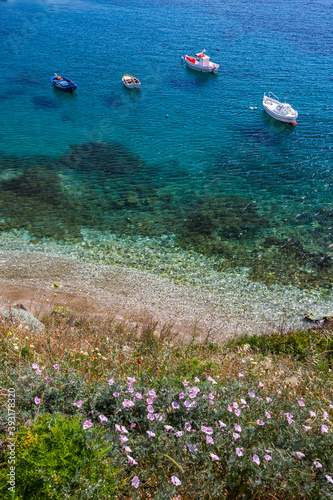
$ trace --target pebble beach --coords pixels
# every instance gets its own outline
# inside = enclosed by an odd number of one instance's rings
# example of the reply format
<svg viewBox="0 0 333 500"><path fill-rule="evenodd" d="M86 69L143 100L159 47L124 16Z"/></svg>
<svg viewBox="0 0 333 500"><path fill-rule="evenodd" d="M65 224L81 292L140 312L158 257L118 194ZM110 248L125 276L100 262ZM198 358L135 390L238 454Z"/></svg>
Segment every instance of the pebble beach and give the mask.
<svg viewBox="0 0 333 500"><path fill-rule="evenodd" d="M208 336L221 343L243 334L261 334L286 331L309 326L306 315L317 319L332 315L332 300L330 296L325 297L321 291L300 290L295 287L276 285L269 287L249 280L244 269L227 273L216 272L211 260L193 252L186 252L176 247L166 252L164 244L160 252L150 249L147 242L109 236L103 245L103 251L89 248L89 234L83 243L70 245L58 245L52 241L31 245L26 237L26 245L22 249L22 234L19 239L13 235L2 240L0 254L0 297L2 309L20 302L31 311L49 311L60 305L82 312L87 311L96 314L106 314L133 324L158 321L160 326L170 325L183 336L189 338L195 331L202 340ZM104 250L107 240L109 252ZM104 241L99 234L100 244Z"/></svg>

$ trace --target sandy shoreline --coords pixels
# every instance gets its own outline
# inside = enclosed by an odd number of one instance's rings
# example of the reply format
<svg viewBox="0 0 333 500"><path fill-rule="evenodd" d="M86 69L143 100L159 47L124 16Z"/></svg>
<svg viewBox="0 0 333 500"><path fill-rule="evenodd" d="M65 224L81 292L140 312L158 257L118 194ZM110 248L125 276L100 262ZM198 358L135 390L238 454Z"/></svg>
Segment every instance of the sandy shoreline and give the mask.
<svg viewBox="0 0 333 500"><path fill-rule="evenodd" d="M224 341L238 334L265 333L292 328L301 328L305 326L304 316L310 312L316 313L317 301L303 294L298 302L288 298L288 290L279 289L269 290L264 285L248 284L248 290L237 298L231 291L237 288L237 283L229 277L219 285L226 293L216 294L187 285L177 284L165 278L135 269L109 265L100 266L82 261L48 254L5 251L0 251L0 305L1 311L20 302L29 311L37 315L44 311L50 311L55 307L60 305L77 312L85 311L92 314L107 314L134 324L149 321L158 321L160 325L170 324L185 337L191 335L195 325L202 338L209 333L215 340ZM331 302L320 304L321 314L329 313ZM59 288L54 287L55 282L61 283Z"/></svg>

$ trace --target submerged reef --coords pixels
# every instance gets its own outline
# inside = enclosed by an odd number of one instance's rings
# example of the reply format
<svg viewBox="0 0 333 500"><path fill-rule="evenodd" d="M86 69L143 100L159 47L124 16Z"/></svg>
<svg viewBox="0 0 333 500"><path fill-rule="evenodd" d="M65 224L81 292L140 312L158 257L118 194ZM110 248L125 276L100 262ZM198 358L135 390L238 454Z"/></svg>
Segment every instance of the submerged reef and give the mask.
<svg viewBox="0 0 333 500"><path fill-rule="evenodd" d="M190 174L171 162L152 173L152 168L121 145L92 142L71 147L66 155L56 159L44 158L18 158L0 157L0 231L23 229L29 233L31 242L36 242L45 238L72 243L84 242L84 230L94 230L120 236L160 238L171 237L177 247L191 250L212 259L216 270L223 272L246 267L249 280L264 282L269 286L275 284L294 285L300 288L331 288L333 281L333 259L330 250L332 243L333 211L328 208L322 208L315 213L316 220L312 220L309 213L296 217L291 213L282 217L278 209L266 207L245 196L226 194L218 190L213 194L192 186ZM100 251L100 242L91 238L88 246L94 253L94 244Z"/></svg>

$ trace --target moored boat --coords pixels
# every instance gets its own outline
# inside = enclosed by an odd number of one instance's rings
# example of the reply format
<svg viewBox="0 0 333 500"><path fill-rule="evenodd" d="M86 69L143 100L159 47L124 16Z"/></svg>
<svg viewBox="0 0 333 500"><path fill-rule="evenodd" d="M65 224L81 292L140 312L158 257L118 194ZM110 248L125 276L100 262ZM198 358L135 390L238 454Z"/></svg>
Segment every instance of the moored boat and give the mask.
<svg viewBox="0 0 333 500"><path fill-rule="evenodd" d="M139 88L140 88L141 84L141 83L138 78L135 77L127 74L125 74L122 78L123 84L128 88L134 89Z"/></svg>
<svg viewBox="0 0 333 500"><path fill-rule="evenodd" d="M202 72L216 73L216 72L219 67L219 65L210 61L210 57L206 55L204 51L199 53L195 54L195 57L190 57L192 56L185 55L185 61L188 66L192 69Z"/></svg>
<svg viewBox="0 0 333 500"><path fill-rule="evenodd" d="M269 92L267 96L264 92L263 105L264 109L270 116L279 121L287 124L296 125L296 120L298 116L298 112L292 108L290 104L286 103L281 103L278 97L271 92Z"/></svg>
<svg viewBox="0 0 333 500"><path fill-rule="evenodd" d="M71 93L74 92L77 87L77 85L72 81L55 73L54 73L51 78L51 82L54 86L56 88L62 91Z"/></svg>

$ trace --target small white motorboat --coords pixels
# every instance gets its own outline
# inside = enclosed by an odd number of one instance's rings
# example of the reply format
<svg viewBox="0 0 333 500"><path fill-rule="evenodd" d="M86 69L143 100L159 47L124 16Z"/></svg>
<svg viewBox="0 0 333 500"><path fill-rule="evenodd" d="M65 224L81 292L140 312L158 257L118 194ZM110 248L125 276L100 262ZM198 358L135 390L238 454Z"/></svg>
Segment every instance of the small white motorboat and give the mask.
<svg viewBox="0 0 333 500"><path fill-rule="evenodd" d="M135 77L127 74L125 74L122 78L123 84L128 88L134 89L139 88L140 88L141 84L141 83L138 78Z"/></svg>
<svg viewBox="0 0 333 500"><path fill-rule="evenodd" d="M206 55L203 50L203 52L195 54L195 57L190 57L192 56L185 55L185 61L188 66L192 69L203 72L217 73L216 72L219 67L219 65L210 61L210 57Z"/></svg>
<svg viewBox="0 0 333 500"><path fill-rule="evenodd" d="M296 120L298 116L298 112L292 108L290 104L286 103L281 103L276 95L271 92L269 92L267 96L264 92L263 102L263 106L265 111L272 117L280 122L292 125L296 125Z"/></svg>

